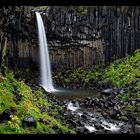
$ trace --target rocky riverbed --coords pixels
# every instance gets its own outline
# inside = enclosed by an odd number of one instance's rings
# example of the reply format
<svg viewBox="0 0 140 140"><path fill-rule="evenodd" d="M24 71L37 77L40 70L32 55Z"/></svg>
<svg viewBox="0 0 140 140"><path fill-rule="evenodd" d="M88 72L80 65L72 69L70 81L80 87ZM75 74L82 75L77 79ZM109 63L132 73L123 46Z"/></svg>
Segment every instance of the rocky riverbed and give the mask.
<svg viewBox="0 0 140 140"><path fill-rule="evenodd" d="M139 124L138 125L136 121L134 124L134 120L127 119L122 121L121 117L123 116L123 106L125 106L125 103L119 102L116 101L118 100L113 100L114 96L108 93L113 91L110 89L106 89L99 93L100 95L98 98L93 96L91 97L87 97L83 99L66 99L60 100L57 96L52 93L47 93L50 101L54 103L55 105L59 105L63 107L63 110L60 111L60 114L62 114L70 128L72 128L78 133L82 133L86 134L90 133L105 134L117 134L115 133L122 134L129 134L140 133Z"/></svg>
<svg viewBox="0 0 140 140"><path fill-rule="evenodd" d="M127 85L121 88L117 88L112 86L113 85L108 86L105 84L98 85L95 89L98 87L98 92L95 97L94 90L93 91L93 95L87 93L87 96L80 97L66 98L69 96L66 92L67 96L61 98L61 95L58 96L57 94L53 93L49 93L45 91L44 92L47 96L50 102L57 106L61 106L63 109L59 112L63 117L64 118L60 118L59 116L53 116L55 117L60 120L61 120L65 119L69 127L73 129L78 133L82 133L86 134L90 133L105 134L117 134L115 133L122 134L131 134L140 133L140 123L138 115L139 111L140 99L136 98L132 100L130 96L130 100L123 101L119 99L122 96L127 93L130 89L134 91L138 90L133 86L134 82L129 85ZM36 90L38 86L37 85L38 81L36 84L29 83L33 90ZM65 88L63 89L67 89L69 88ZM81 87L80 90L82 90Z"/></svg>

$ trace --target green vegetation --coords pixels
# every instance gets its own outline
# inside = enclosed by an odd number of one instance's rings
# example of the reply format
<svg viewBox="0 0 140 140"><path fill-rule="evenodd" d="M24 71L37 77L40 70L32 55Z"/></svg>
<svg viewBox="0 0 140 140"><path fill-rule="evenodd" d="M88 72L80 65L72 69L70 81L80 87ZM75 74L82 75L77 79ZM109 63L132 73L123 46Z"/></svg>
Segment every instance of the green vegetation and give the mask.
<svg viewBox="0 0 140 140"><path fill-rule="evenodd" d="M2 76L0 76L0 113L1 115L3 111L12 107L16 109L17 110L15 114L10 116L11 120L4 120L6 121L0 123L0 133L5 134L32 134L41 133L54 134L58 133L57 130L59 130L63 133L74 133L74 131L69 129L66 125L62 125L62 122L59 121L54 118L53 115L62 116L58 113L62 108L51 104L48 100L46 95L42 93L44 91L40 88L38 88L38 90L33 92L31 88L24 83L24 81L16 81L12 73L7 73L9 74L6 74L5 78ZM37 123L37 127L36 128L32 127L27 127L23 128L22 125L22 119L28 116L33 116L35 119ZM43 122L38 121L42 118Z"/></svg>
<svg viewBox="0 0 140 140"><path fill-rule="evenodd" d="M83 16L87 14L88 11L86 6L78 6L77 9L76 9L79 16Z"/></svg>
<svg viewBox="0 0 140 140"><path fill-rule="evenodd" d="M103 78L104 78L111 81L115 86L120 87L124 86L125 84L129 84L134 80L139 80L138 84L139 86L140 78L140 50L138 50L134 52L133 56L129 57L129 56L123 59L120 59L110 64L110 66L108 66L105 70L105 72Z"/></svg>
<svg viewBox="0 0 140 140"><path fill-rule="evenodd" d="M50 7L48 6L38 6L34 8L36 8L42 10L46 10Z"/></svg>
<svg viewBox="0 0 140 140"><path fill-rule="evenodd" d="M77 78L79 78L81 82L82 81L87 82L94 79L95 80L100 83L101 82L105 81L110 83L111 82L114 86L118 87L122 87L126 85L127 84L131 84L132 81L137 80L136 85L137 88L140 88L140 50L136 50L132 56L128 56L125 58L119 59L113 62L108 66L105 68L104 68L101 66L94 66L91 68L83 68L81 67L74 69L69 73L63 76L62 76L60 72L54 77L55 79L60 78L67 82L68 84L73 81Z"/></svg>

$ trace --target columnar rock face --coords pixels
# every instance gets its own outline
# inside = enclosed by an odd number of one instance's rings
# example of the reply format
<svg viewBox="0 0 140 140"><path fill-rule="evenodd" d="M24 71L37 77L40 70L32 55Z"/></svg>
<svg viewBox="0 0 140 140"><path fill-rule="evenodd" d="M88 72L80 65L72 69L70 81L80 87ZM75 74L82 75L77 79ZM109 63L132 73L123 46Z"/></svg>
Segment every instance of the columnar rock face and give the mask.
<svg viewBox="0 0 140 140"><path fill-rule="evenodd" d="M123 57L127 54L131 54L135 49L140 48L140 43L139 39L140 35L140 11L139 7L133 6L95 6L83 7L84 13L79 12L79 7L73 6L51 6L47 10L41 11L45 27L48 40L49 49L51 62L52 66L64 65L66 68L73 67L82 66L86 66L94 64L100 64L104 63L107 64L117 58ZM7 51L5 59L7 64L12 67L22 67L39 66L38 62L39 57L38 48L38 40L37 32L36 19L35 14L31 10L35 8L35 7L26 6L22 7L16 7L6 7L0 8L0 37L1 35L0 48L2 54L2 50L5 38L9 39L8 40L7 47Z"/></svg>

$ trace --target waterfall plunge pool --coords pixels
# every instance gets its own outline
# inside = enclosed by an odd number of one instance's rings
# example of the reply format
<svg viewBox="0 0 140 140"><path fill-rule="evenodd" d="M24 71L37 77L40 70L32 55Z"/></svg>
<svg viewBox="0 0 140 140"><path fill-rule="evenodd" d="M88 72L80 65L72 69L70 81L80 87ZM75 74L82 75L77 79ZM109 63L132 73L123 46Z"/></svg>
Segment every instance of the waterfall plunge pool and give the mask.
<svg viewBox="0 0 140 140"><path fill-rule="evenodd" d="M74 88L76 89L68 88L56 88L58 89L53 89L49 91L53 94L55 94L55 96L63 100L66 99L83 99L87 97L94 97L92 96L96 97L99 97L100 93L99 95L99 91L86 89L82 89Z"/></svg>

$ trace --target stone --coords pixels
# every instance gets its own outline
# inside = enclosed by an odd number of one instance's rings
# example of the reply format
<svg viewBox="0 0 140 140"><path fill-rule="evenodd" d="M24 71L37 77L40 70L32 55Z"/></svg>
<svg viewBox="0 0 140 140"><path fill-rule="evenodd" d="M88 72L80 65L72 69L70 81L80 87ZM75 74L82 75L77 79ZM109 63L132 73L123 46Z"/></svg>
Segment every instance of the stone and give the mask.
<svg viewBox="0 0 140 140"><path fill-rule="evenodd" d="M77 134L87 134L91 132L86 128L84 127L77 127L76 130Z"/></svg>
<svg viewBox="0 0 140 140"><path fill-rule="evenodd" d="M102 90L101 93L102 94L106 96L110 96L112 93L112 89L108 88L109 89Z"/></svg>
<svg viewBox="0 0 140 140"><path fill-rule="evenodd" d="M25 127L25 126L30 127L35 127L36 129L37 125L36 120L35 121L34 117L30 116L26 117L22 120L22 126Z"/></svg>
<svg viewBox="0 0 140 140"><path fill-rule="evenodd" d="M140 112L140 106L137 106L136 109L137 112Z"/></svg>
<svg viewBox="0 0 140 140"><path fill-rule="evenodd" d="M17 110L15 108L11 107L10 109L6 109L0 116L0 122L6 120L10 120L10 115L14 115Z"/></svg>
<svg viewBox="0 0 140 140"><path fill-rule="evenodd" d="M83 115L82 113L81 118L86 119L88 119L88 116L84 114Z"/></svg>
<svg viewBox="0 0 140 140"><path fill-rule="evenodd" d="M118 110L112 109L109 111L109 116L112 118L117 118L120 113Z"/></svg>
<svg viewBox="0 0 140 140"><path fill-rule="evenodd" d="M71 119L69 119L65 121L67 122L67 123L74 127L76 127L76 122Z"/></svg>
<svg viewBox="0 0 140 140"><path fill-rule="evenodd" d="M134 105L136 104L136 101L131 101L133 106Z"/></svg>
<svg viewBox="0 0 140 140"><path fill-rule="evenodd" d="M80 127L76 128L77 135L78 134L83 134L84 132L84 128L83 127Z"/></svg>
<svg viewBox="0 0 140 140"><path fill-rule="evenodd" d="M140 103L140 98L136 98L135 101L138 103Z"/></svg>
<svg viewBox="0 0 140 140"><path fill-rule="evenodd" d="M102 129L104 129L103 125L102 127L101 124L97 123L96 124L95 122L94 126L97 130Z"/></svg>
<svg viewBox="0 0 140 140"><path fill-rule="evenodd" d="M107 113L103 112L101 113L103 117L107 117L109 115Z"/></svg>
<svg viewBox="0 0 140 140"><path fill-rule="evenodd" d="M135 123L140 125L140 119L138 118L137 117Z"/></svg>
<svg viewBox="0 0 140 140"><path fill-rule="evenodd" d="M84 126L84 122L81 120L80 120L76 123L80 126Z"/></svg>
<svg viewBox="0 0 140 140"><path fill-rule="evenodd" d="M124 88L123 90L122 88L119 92L120 94L124 94L125 92Z"/></svg>
<svg viewBox="0 0 140 140"><path fill-rule="evenodd" d="M135 128L135 134L140 134L140 125L137 125L136 123L134 130Z"/></svg>

